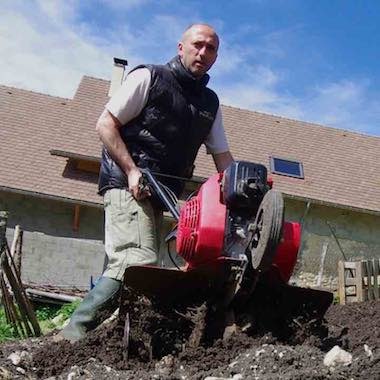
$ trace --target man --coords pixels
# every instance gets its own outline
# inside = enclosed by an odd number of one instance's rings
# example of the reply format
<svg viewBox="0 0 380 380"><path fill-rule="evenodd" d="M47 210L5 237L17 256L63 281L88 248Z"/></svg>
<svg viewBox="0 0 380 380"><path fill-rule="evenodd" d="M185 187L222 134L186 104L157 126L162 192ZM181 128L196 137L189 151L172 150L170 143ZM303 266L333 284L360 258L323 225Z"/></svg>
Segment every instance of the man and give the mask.
<svg viewBox="0 0 380 380"><path fill-rule="evenodd" d="M219 102L215 93L206 87L209 77L207 73L216 60L219 43L219 37L211 26L204 24L194 24L185 31L178 45L178 55L166 65L142 65L131 71L118 92L110 99L96 125L96 129L104 145L99 182L99 193L104 195L105 219L105 247L108 263L103 275L94 288L87 295L74 313L69 324L62 332L63 337L72 341L82 338L86 332L100 324L100 314L104 315L104 311L114 309L124 272L128 266L157 263L159 228L162 211L146 189L141 184L142 173L139 168L148 168L155 172L184 177L191 177L195 158L201 144L205 143L208 153L212 154L217 170L222 171L233 161L224 133ZM178 195L183 190L183 182L159 178Z"/></svg>

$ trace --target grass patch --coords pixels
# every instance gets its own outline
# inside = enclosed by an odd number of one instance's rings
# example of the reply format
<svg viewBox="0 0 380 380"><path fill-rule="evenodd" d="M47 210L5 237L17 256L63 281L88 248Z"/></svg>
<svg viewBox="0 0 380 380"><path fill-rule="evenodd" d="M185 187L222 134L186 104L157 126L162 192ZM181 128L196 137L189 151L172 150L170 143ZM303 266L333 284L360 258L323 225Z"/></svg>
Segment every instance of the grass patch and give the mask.
<svg viewBox="0 0 380 380"><path fill-rule="evenodd" d="M57 328L60 328L65 320L69 319L74 311L81 301L82 300L78 300L71 303L62 306L52 305L43 305L35 307L35 313L41 329L42 333L45 334ZM19 338L11 325L7 323L4 307L0 305L0 343L6 341L17 339Z"/></svg>
<svg viewBox="0 0 380 380"><path fill-rule="evenodd" d="M44 306L40 308L37 308L36 312L37 318L39 321L42 332L45 334L57 328L61 328L63 323L68 319L69 319L76 308L81 301L78 300L71 303L65 304L61 307L57 306Z"/></svg>
<svg viewBox="0 0 380 380"><path fill-rule="evenodd" d="M39 306L35 308L35 313L38 320L39 321L45 321L51 319L52 319L56 316L60 309L60 307L55 305L49 306L44 306L46 305L42 306Z"/></svg>
<svg viewBox="0 0 380 380"><path fill-rule="evenodd" d="M8 324L6 320L5 311L3 306L1 306L0 309L0 342L2 342L12 340L17 338L17 336L13 328L10 324Z"/></svg>
<svg viewBox="0 0 380 380"><path fill-rule="evenodd" d="M73 313L78 306L80 304L81 300L75 300L77 301L63 305L60 309L58 314L62 315L64 319L66 319L70 318Z"/></svg>

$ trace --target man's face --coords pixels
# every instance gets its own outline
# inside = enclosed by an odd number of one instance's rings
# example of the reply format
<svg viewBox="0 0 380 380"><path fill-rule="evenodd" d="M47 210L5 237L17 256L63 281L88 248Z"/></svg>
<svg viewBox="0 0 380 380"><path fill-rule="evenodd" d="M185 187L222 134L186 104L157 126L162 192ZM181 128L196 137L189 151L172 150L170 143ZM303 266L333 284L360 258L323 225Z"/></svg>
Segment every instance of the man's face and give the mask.
<svg viewBox="0 0 380 380"><path fill-rule="evenodd" d="M182 40L178 45L178 53L185 68L191 72L196 77L201 77L210 69L216 60L219 43L219 39L214 30L207 26L201 25L195 25L183 35Z"/></svg>

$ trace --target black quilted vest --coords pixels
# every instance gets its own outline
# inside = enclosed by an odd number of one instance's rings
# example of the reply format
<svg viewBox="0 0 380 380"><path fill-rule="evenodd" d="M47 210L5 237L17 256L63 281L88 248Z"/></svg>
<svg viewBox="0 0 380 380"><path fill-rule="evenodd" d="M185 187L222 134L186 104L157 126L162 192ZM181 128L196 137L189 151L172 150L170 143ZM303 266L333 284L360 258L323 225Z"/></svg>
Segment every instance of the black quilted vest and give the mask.
<svg viewBox="0 0 380 380"><path fill-rule="evenodd" d="M209 77L206 73L201 79L195 79L181 64L179 57L176 57L166 65L149 65L139 66L134 69L145 67L151 71L151 85L147 103L140 114L121 128L120 134L128 150L137 166L143 168L148 167L154 172L190 178L193 170L193 166L198 150L210 131L215 118L219 103L217 96L213 91L206 87ZM108 188L127 188L127 177L109 155L107 150L103 147L99 183L99 193L103 194ZM158 177L159 180L167 185L178 195L182 190L184 185L182 181Z"/></svg>

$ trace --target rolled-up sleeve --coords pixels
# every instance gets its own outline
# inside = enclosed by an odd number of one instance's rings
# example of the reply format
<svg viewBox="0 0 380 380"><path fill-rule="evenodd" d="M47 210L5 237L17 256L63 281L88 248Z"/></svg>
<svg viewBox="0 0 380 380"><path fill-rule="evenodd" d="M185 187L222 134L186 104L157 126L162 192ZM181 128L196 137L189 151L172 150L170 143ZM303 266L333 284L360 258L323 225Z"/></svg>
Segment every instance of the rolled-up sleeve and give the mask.
<svg viewBox="0 0 380 380"><path fill-rule="evenodd" d="M216 154L223 153L229 151L229 148L224 129L221 110L220 105L216 114L216 116L210 132L204 143L208 154Z"/></svg>
<svg viewBox="0 0 380 380"><path fill-rule="evenodd" d="M148 99L151 80L151 75L149 70L145 68L140 68L128 74L121 86L108 102L105 107L113 116L117 118L122 125L127 123L138 115L146 104Z"/></svg>

